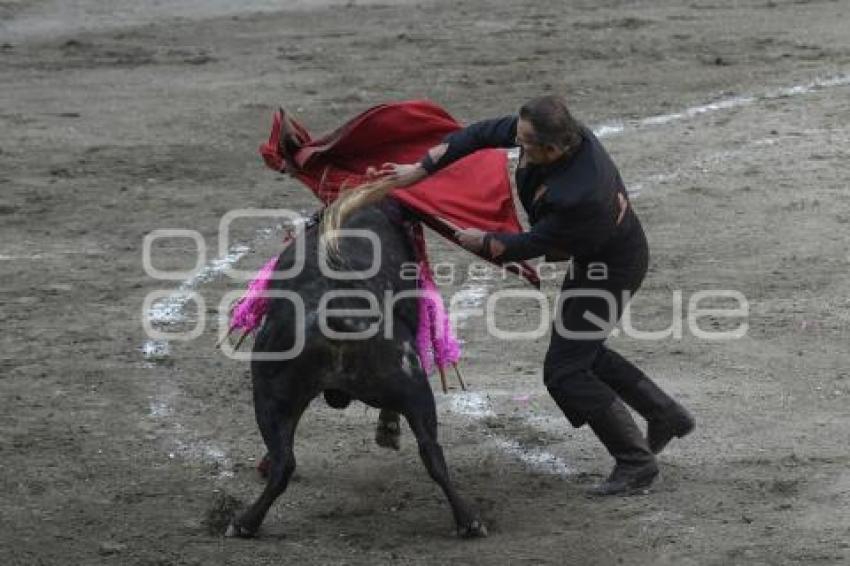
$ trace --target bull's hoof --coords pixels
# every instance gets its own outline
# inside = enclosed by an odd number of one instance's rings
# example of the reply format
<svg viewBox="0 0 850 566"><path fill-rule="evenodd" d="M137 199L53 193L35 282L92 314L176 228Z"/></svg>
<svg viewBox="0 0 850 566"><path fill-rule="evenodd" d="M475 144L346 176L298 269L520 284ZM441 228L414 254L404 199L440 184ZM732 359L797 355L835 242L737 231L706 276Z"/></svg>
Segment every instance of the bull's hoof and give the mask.
<svg viewBox="0 0 850 566"><path fill-rule="evenodd" d="M225 537L232 538L252 538L256 536L256 530L250 530L243 526L238 523L238 521L233 521L228 527L224 535Z"/></svg>
<svg viewBox="0 0 850 566"><path fill-rule="evenodd" d="M488 536L488 531L484 523L477 519L470 522L468 525L458 526L457 533L459 537L467 539L472 538L483 538Z"/></svg>
<svg viewBox="0 0 850 566"><path fill-rule="evenodd" d="M379 421L376 430L375 441L377 445L386 448L396 450L400 450L400 435L401 437L400 423L392 421L387 422L383 421Z"/></svg>

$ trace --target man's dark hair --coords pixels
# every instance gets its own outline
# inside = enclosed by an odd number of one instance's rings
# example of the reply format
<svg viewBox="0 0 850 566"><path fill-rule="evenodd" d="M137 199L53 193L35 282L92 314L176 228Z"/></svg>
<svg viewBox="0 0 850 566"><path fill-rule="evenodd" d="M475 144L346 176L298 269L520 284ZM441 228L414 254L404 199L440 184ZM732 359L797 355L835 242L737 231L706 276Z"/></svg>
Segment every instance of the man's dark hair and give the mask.
<svg viewBox="0 0 850 566"><path fill-rule="evenodd" d="M555 95L547 95L530 100L521 107L519 113L520 118L529 122L534 129L536 136L536 143L543 145L551 145L569 152L573 151L581 142L580 125L571 115L563 98Z"/></svg>

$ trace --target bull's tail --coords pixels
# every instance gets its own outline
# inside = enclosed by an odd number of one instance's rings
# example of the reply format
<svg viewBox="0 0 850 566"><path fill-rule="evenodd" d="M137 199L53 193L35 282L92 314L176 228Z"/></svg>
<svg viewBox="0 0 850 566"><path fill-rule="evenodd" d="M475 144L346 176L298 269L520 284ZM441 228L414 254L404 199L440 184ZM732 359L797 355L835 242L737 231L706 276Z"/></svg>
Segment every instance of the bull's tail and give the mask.
<svg viewBox="0 0 850 566"><path fill-rule="evenodd" d="M383 178L344 190L337 199L326 208L323 214L320 229L320 245L324 246L329 257L340 257L339 242L337 235L345 220L354 212L364 207L378 202L385 198L396 185L391 179Z"/></svg>

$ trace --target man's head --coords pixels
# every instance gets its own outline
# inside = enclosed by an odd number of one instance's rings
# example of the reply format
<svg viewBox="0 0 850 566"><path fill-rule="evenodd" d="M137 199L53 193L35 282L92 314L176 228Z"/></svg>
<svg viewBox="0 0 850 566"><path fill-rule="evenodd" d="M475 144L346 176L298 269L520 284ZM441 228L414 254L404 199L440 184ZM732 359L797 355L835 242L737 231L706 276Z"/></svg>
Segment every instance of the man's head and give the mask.
<svg viewBox="0 0 850 566"><path fill-rule="evenodd" d="M520 107L516 141L523 149L528 162L542 164L549 163L573 151L581 142L581 136L578 124L571 115L562 97L551 95L532 99Z"/></svg>

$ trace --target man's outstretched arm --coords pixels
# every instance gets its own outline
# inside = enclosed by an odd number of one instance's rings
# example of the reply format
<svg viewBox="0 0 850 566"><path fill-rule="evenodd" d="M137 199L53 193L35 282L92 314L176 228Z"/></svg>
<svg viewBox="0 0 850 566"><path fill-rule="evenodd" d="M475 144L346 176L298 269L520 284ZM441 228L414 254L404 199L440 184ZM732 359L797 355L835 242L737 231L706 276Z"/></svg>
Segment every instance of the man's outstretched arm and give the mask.
<svg viewBox="0 0 850 566"><path fill-rule="evenodd" d="M447 135L441 143L431 148L419 162L414 164L405 164L385 163L380 170L370 169L367 174L377 177L388 177L401 187L412 185L438 170L468 155L485 148L506 148L515 147L517 116L505 116L505 117L480 121Z"/></svg>
<svg viewBox="0 0 850 566"><path fill-rule="evenodd" d="M506 116L501 118L479 121L446 136L442 143L432 148L420 162L420 166L430 174L458 160L479 150L487 148L503 148L514 147L516 143L517 116Z"/></svg>

